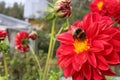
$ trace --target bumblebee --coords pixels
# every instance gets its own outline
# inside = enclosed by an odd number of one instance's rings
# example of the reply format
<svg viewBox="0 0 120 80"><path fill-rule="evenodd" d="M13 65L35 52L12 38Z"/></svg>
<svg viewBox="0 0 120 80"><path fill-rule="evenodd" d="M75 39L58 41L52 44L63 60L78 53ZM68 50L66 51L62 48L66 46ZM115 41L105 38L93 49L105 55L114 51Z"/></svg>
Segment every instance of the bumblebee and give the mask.
<svg viewBox="0 0 120 80"><path fill-rule="evenodd" d="M86 34L84 30L80 28L75 28L73 31L73 37L74 39L83 40L86 38Z"/></svg>

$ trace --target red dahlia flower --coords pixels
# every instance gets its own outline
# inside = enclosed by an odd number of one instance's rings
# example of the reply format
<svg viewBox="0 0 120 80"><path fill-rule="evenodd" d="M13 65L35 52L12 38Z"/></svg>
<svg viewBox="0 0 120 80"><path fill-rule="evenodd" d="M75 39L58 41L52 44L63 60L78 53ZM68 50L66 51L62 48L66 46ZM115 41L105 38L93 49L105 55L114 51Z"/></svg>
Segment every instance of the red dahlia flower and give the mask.
<svg viewBox="0 0 120 80"><path fill-rule="evenodd" d="M0 30L0 40L2 40L6 38L7 34L7 32L3 30Z"/></svg>
<svg viewBox="0 0 120 80"><path fill-rule="evenodd" d="M102 15L104 16L104 15L108 16L108 13L105 2L104 0L94 0L94 1L90 3L90 8L91 12L97 12Z"/></svg>
<svg viewBox="0 0 120 80"><path fill-rule="evenodd" d="M106 2L106 6L111 17L113 17L117 22L118 20L119 25L120 23L120 0L105 0Z"/></svg>
<svg viewBox="0 0 120 80"><path fill-rule="evenodd" d="M54 7L55 15L62 18L66 17L66 18L70 16L71 14L71 10L70 3L71 5L71 0L57 0Z"/></svg>
<svg viewBox="0 0 120 80"><path fill-rule="evenodd" d="M22 52L28 52L29 50L29 34L27 32L23 31L22 31L18 33L17 33L15 37L15 48L21 51Z"/></svg>
<svg viewBox="0 0 120 80"><path fill-rule="evenodd" d="M106 75L110 76L115 75L110 69L109 65L115 65L120 63L118 54L120 51L120 31L117 29L120 29L112 26L113 22L110 17L103 17L96 13L91 13L87 15L86 15L82 21L81 22L79 21L75 22L69 29L67 32L64 32L58 35L57 39L60 41L60 45L58 49L56 54L58 58L58 62L59 66L61 66L64 71L64 76L67 77L72 76L73 80L101 80L105 79L105 75Z"/></svg>

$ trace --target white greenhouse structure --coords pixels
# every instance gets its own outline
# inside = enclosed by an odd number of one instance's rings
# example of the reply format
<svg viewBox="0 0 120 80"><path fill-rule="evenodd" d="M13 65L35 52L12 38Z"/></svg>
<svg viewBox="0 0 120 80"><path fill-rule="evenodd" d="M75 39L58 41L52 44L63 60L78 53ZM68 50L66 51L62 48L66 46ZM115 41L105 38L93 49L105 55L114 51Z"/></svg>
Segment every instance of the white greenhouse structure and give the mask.
<svg viewBox="0 0 120 80"><path fill-rule="evenodd" d="M13 49L14 51L14 36L15 36L17 32L21 31L25 31L30 32L35 28L29 23L18 19L12 17L1 14L0 15L0 29L6 30L8 33L8 35L10 39L10 53Z"/></svg>

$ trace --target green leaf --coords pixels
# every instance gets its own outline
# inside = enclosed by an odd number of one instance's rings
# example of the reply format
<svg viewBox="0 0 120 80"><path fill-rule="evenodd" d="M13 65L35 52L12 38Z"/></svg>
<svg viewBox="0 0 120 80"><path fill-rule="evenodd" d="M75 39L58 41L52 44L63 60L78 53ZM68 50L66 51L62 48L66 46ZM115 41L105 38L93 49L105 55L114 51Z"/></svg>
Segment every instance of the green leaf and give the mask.
<svg viewBox="0 0 120 80"><path fill-rule="evenodd" d="M46 15L46 19L49 20L53 20L55 18L55 14L53 13L49 13Z"/></svg>
<svg viewBox="0 0 120 80"><path fill-rule="evenodd" d="M49 13L55 12L54 11L54 9L50 7L48 7L44 10Z"/></svg>
<svg viewBox="0 0 120 80"><path fill-rule="evenodd" d="M48 4L50 7L54 7L54 4L50 2L48 2Z"/></svg>

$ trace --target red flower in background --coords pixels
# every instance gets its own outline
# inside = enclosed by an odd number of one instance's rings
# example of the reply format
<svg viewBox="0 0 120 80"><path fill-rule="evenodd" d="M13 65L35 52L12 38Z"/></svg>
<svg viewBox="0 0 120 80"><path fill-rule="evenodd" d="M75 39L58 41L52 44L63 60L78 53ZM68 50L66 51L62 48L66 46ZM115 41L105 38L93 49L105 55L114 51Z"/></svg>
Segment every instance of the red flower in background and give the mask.
<svg viewBox="0 0 120 80"><path fill-rule="evenodd" d="M94 1L90 3L90 8L91 12L97 12L102 15L104 16L104 15L108 16L109 14L108 13L108 9L107 11L106 5L104 0L94 0ZM109 1L110 1L111 0L109 0Z"/></svg>
<svg viewBox="0 0 120 80"><path fill-rule="evenodd" d="M110 17L103 17L96 13L91 13L87 15L86 15L82 21L81 22L79 21L75 22L69 29L67 32L64 32L58 35L57 39L60 41L60 45L58 49L56 54L58 58L58 62L59 66L61 66L64 71L64 76L67 77L72 76L73 80L102 80L106 78L103 76L107 75L110 76L115 75L110 69L109 65L115 65L120 63L119 59L120 45L120 33L119 28L114 27L112 26L113 22Z"/></svg>
<svg viewBox="0 0 120 80"><path fill-rule="evenodd" d="M28 52L29 50L29 34L27 32L23 31L22 31L18 33L17 33L15 37L15 48L21 51L22 52Z"/></svg>
<svg viewBox="0 0 120 80"><path fill-rule="evenodd" d="M108 9L110 16L116 20L114 21L117 21L120 25L120 0L105 0L107 9Z"/></svg>
<svg viewBox="0 0 120 80"><path fill-rule="evenodd" d="M6 38L7 34L7 32L3 30L0 30L0 39L2 40Z"/></svg>

